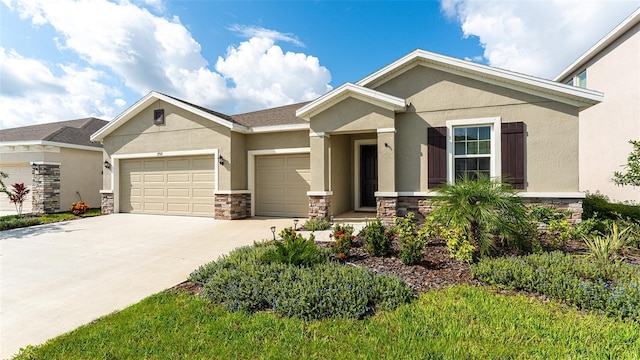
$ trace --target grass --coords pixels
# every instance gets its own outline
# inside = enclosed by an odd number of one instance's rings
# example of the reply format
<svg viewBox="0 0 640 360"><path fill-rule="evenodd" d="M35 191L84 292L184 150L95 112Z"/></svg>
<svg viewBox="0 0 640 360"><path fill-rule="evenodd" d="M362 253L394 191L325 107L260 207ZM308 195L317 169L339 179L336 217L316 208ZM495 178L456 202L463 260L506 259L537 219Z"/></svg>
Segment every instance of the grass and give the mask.
<svg viewBox="0 0 640 360"><path fill-rule="evenodd" d="M0 230L6 230L50 223L71 220L79 218L98 216L102 214L100 209L91 209L83 214L77 216L68 212L51 214L47 214L39 216L33 216L27 215L23 216L13 215L4 216L0 217Z"/></svg>
<svg viewBox="0 0 640 360"><path fill-rule="evenodd" d="M466 286L457 286L422 294L418 301L364 320L341 320L305 321L280 317L266 311L254 314L231 313L201 297L167 291L152 296L122 311L106 316L37 347L29 347L16 359L113 359L136 358L171 359L175 358L266 359L297 358L325 359L342 358L386 358L419 359L460 358L470 359L501 358L536 359L559 358L605 358L632 359L640 357L640 324L580 312L555 302L541 302L523 295L502 295L494 293L492 289Z"/></svg>

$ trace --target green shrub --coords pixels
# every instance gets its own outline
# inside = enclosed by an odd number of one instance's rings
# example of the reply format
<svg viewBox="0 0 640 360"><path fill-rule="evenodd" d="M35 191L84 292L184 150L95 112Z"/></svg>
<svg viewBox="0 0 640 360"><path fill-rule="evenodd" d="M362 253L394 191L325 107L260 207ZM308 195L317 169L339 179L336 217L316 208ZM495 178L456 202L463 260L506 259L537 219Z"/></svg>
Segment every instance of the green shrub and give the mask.
<svg viewBox="0 0 640 360"><path fill-rule="evenodd" d="M567 241L576 239L576 232L574 228L569 221L565 219L559 220L550 220L547 230L553 237L552 239L553 243L552 244L556 247L565 245Z"/></svg>
<svg viewBox="0 0 640 360"><path fill-rule="evenodd" d="M390 252L393 239L396 236L394 228L386 228L378 216L375 220L370 222L362 229L360 233L367 248L370 253L375 256L386 256Z"/></svg>
<svg viewBox="0 0 640 360"><path fill-rule="evenodd" d="M532 219L538 222L546 224L553 220L561 220L566 218L567 212L563 212L559 211L556 207L552 206L542 205L533 205L528 208L530 216L532 217Z"/></svg>
<svg viewBox="0 0 640 360"><path fill-rule="evenodd" d="M10 229L26 227L31 226L38 225L43 223L40 218L36 217L23 217L19 215L13 215L9 216L5 216L0 219L0 230L10 230Z"/></svg>
<svg viewBox="0 0 640 360"><path fill-rule="evenodd" d="M311 231L317 231L326 230L330 228L331 226L329 222L327 220L323 219L309 219L304 223L303 228L304 230Z"/></svg>
<svg viewBox="0 0 640 360"><path fill-rule="evenodd" d="M619 253L625 249L632 242L632 237L630 231L632 227L627 227L621 230L618 229L618 225L614 222L610 231L605 235L597 235L590 238L585 238L584 240L589 250L588 256L603 264L609 263L617 258Z"/></svg>
<svg viewBox="0 0 640 360"><path fill-rule="evenodd" d="M395 230L401 245L399 256L404 265L415 265L423 256L423 251L427 241L423 236L418 236L417 226L414 220L414 214L410 211L405 217L396 217L394 221L395 223Z"/></svg>
<svg viewBox="0 0 640 360"><path fill-rule="evenodd" d="M473 261L474 248L463 230L459 228L441 228L440 231L441 236L446 243L451 257L457 260L469 263Z"/></svg>
<svg viewBox="0 0 640 360"><path fill-rule="evenodd" d="M583 219L589 219L593 218L603 220L607 219L616 220L623 219L630 220L636 223L640 223L640 205L630 205L618 203L610 203L607 197L598 193L593 194L588 194L583 202Z"/></svg>
<svg viewBox="0 0 640 360"><path fill-rule="evenodd" d="M331 262L327 262L303 267L277 262L268 263L263 260L265 253L273 249L274 245L253 244L254 246L241 248L233 251L227 256L202 266L192 273L190 279L199 284L203 284L203 295L215 303L222 303L231 311L253 312L267 309L271 309L280 315L308 319L337 318L360 318L372 314L377 310L391 310L402 304L409 302L412 298L412 291L401 279L390 275L379 275L361 267L345 266Z"/></svg>
<svg viewBox="0 0 640 360"><path fill-rule="evenodd" d="M471 267L472 276L481 281L491 284L504 286L514 289L540 293L546 296L571 303L580 308L599 311L605 314L640 321L640 268L623 263L609 264L593 262L586 258L581 258L559 252L536 254L523 257L515 257L492 259L484 259Z"/></svg>
<svg viewBox="0 0 640 360"><path fill-rule="evenodd" d="M313 234L310 235L309 239L305 239L302 235L298 234L291 228L285 228L280 234L282 237L282 241L273 241L274 248L270 249L264 254L263 259L268 262L277 262L296 265L312 265L321 261L321 252L315 243Z"/></svg>
<svg viewBox="0 0 640 360"><path fill-rule="evenodd" d="M348 258L352 243L355 237L353 236L354 229L352 225L347 225L335 224L333 232L331 235L334 241L330 243L331 250L338 258L343 260Z"/></svg>

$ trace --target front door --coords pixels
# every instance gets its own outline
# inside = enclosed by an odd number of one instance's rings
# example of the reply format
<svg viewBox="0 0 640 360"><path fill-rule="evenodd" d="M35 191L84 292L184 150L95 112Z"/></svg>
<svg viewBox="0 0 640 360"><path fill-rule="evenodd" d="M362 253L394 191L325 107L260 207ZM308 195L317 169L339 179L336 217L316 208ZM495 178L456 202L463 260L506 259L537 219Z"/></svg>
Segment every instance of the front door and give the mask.
<svg viewBox="0 0 640 360"><path fill-rule="evenodd" d="M376 202L375 193L378 187L377 150L377 145L361 145L360 150L360 192L361 190L360 199L360 207L376 207Z"/></svg>

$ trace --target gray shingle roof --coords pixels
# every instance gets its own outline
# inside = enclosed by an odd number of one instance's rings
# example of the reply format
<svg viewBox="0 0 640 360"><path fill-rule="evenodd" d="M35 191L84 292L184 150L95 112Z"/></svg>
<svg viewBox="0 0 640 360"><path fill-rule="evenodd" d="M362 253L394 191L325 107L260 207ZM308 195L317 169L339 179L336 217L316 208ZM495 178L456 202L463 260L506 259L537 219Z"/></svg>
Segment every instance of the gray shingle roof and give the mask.
<svg viewBox="0 0 640 360"><path fill-rule="evenodd" d="M309 103L310 102L303 102L269 109L234 115L231 117L239 124L249 127L296 124L306 123L306 121L300 118L296 117L295 112L300 108Z"/></svg>
<svg viewBox="0 0 640 360"><path fill-rule="evenodd" d="M42 124L0 130L0 142L29 141L46 141L86 146L101 147L100 143L92 143L89 139L92 134L107 124L108 121L95 118L80 119Z"/></svg>

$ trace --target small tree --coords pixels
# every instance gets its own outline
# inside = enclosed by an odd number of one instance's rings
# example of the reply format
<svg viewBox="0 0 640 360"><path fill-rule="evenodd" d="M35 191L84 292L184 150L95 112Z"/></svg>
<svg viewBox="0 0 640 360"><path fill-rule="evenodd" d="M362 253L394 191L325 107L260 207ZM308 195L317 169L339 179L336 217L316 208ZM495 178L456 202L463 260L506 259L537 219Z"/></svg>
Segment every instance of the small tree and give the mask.
<svg viewBox="0 0 640 360"><path fill-rule="evenodd" d="M627 164L622 166L625 168L626 172L623 173L618 171L614 172L613 180L616 184L621 186L630 185L636 187L640 187L640 141L636 141L630 140L629 143L633 144L633 149L627 159Z"/></svg>
<svg viewBox="0 0 640 360"><path fill-rule="evenodd" d="M22 215L23 204L26 199L26 197L30 191L25 185L24 183L16 183L11 186L11 190L7 192L8 195L11 202L15 205L16 209L18 215Z"/></svg>

